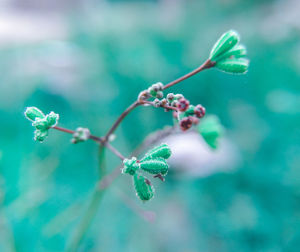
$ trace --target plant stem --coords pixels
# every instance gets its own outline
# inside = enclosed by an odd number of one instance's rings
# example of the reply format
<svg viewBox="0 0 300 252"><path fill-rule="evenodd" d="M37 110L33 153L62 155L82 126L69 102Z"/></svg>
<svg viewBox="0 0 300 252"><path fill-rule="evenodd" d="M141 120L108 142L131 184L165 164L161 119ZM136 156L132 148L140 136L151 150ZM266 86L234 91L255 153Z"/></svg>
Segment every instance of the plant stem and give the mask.
<svg viewBox="0 0 300 252"><path fill-rule="evenodd" d="M107 141L109 137L116 129L125 117L134 109L141 104L140 103L139 101L138 101L136 101L130 105L119 117L112 126L107 133L105 137L105 141Z"/></svg>
<svg viewBox="0 0 300 252"><path fill-rule="evenodd" d="M104 140L103 138L92 135L89 136L90 139L95 141L99 143L103 146L107 147L109 149L118 157L122 160L126 159L125 158L120 152L109 143L105 141ZM60 131L66 133L70 134L74 134L75 132L75 131L60 127L56 126L52 127L52 128Z"/></svg>
<svg viewBox="0 0 300 252"><path fill-rule="evenodd" d="M80 243L87 231L91 223L91 222L96 214L101 200L103 195L103 190L99 190L97 186L92 196L92 198L87 210L80 223L78 228L76 229L75 233L72 238L71 242L66 250L68 252L75 252L80 244Z"/></svg>
<svg viewBox="0 0 300 252"><path fill-rule="evenodd" d="M164 90L169 88L185 80L202 71L206 69L208 69L214 66L216 62L212 61L209 59L207 59L203 64L191 72L169 83L164 86ZM146 101L139 101L137 100L128 107L119 117L112 126L107 133L104 138L104 142L105 140L107 142L109 137L117 128L126 116L133 110L138 106L144 104L148 102Z"/></svg>
<svg viewBox="0 0 300 252"><path fill-rule="evenodd" d="M162 105L157 108L161 107L159 108L164 108L170 110L178 111L178 108L166 105ZM144 101L143 104L148 104L154 107L156 107L154 103L155 102L148 101Z"/></svg>
<svg viewBox="0 0 300 252"><path fill-rule="evenodd" d="M67 251L70 252L76 251L80 243L88 229L92 221L95 216L100 205L101 199L106 190L115 180L121 173L121 166L117 166L112 172L105 176L100 178L97 184L90 203L86 212L81 221L78 228L75 232L77 232L73 236L71 242ZM166 128L158 131L152 134L144 140L142 144L134 150L131 156L137 156L141 152L147 147L152 144L156 141L173 133L175 129L174 127L169 127L171 128ZM104 159L103 152L98 152L103 154L99 158L99 163L100 171L104 170L103 165L104 167Z"/></svg>
<svg viewBox="0 0 300 252"><path fill-rule="evenodd" d="M56 126L52 127L52 128L60 131L66 133L70 134L74 134L75 132L75 131L60 127ZM89 139L93 140L97 142L103 143L104 141L104 139L103 138L92 135L91 136L90 134Z"/></svg>
<svg viewBox="0 0 300 252"><path fill-rule="evenodd" d="M67 249L70 252L77 251L81 241L84 237L92 221L95 216L100 205L101 200L104 192L104 189L99 188L97 183L95 188L90 202L86 211L72 237L71 236L71 241ZM105 164L106 166L105 159L105 146L100 144L99 149L99 179L102 180L105 174Z"/></svg>
<svg viewBox="0 0 300 252"><path fill-rule="evenodd" d="M99 171L99 178L102 179L106 172L105 155L105 146L103 145L99 145L98 155Z"/></svg>
<svg viewBox="0 0 300 252"><path fill-rule="evenodd" d="M72 252L77 250L92 221L96 214L103 195L106 188L117 178L120 173L120 167L118 167L114 170L110 174L105 176L104 160L105 146L109 149L118 157L122 160L126 159L123 155L108 142L109 136L114 133L114 132L127 115L138 106L144 104L155 105L151 102L147 101L143 101L137 100L128 107L119 117L112 126L107 133L104 138L99 137L91 135L90 134L89 138L99 143L100 143L99 150L99 174L100 180L97 184L91 200L87 210L84 215L80 223L78 228L75 232L68 247L66 251ZM189 73L171 82L164 86L164 90L175 85L184 80L196 74L205 69L207 69L215 65L215 62L211 62L208 58L201 66ZM54 129L70 134L74 134L75 131L56 126L52 129ZM165 105L164 108L172 110L177 110L176 108ZM168 129L167 134L171 134L173 130ZM138 150L141 150L145 145L142 144ZM147 141L152 143L153 138L152 136L151 141Z"/></svg>
<svg viewBox="0 0 300 252"><path fill-rule="evenodd" d="M215 62L213 62L209 59L202 64L202 65L191 72L171 82L165 85L163 89L167 89L177 84L182 81L183 81L204 70L213 67L215 64Z"/></svg>
<svg viewBox="0 0 300 252"><path fill-rule="evenodd" d="M110 144L107 142L105 144L104 142L104 146L111 150L113 153L123 161L125 158L121 153Z"/></svg>

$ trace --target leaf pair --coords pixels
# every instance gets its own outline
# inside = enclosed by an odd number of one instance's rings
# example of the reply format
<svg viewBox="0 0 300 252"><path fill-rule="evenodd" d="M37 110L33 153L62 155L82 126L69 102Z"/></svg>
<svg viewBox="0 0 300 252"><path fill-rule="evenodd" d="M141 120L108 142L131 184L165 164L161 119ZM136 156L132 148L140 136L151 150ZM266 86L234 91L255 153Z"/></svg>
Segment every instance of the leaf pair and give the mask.
<svg viewBox="0 0 300 252"><path fill-rule="evenodd" d="M143 158L139 161L134 157L130 159L125 159L123 162L124 166L121 173L126 173L133 176L133 181L135 189L139 198L144 201L149 200L153 197L154 188L151 183L147 178L140 174L141 169L142 170L151 174L157 175L161 175L166 176L169 167L166 161L171 155L171 150L167 144L162 144L147 152Z"/></svg>
<svg viewBox="0 0 300 252"><path fill-rule="evenodd" d="M215 67L222 71L230 73L246 73L248 69L249 64L248 60L244 58L247 53L246 48L242 45L239 44L240 37L238 33L232 30L230 30L222 35L216 43L211 51L209 59L213 62L215 62Z"/></svg>
<svg viewBox="0 0 300 252"><path fill-rule="evenodd" d="M31 121L32 121L32 127L33 125L36 129L34 133L34 139L37 141L41 142L45 140L45 139L48 135L48 130L52 127L53 127L57 124L59 117L59 115L53 112L48 113L50 114L45 115L42 111L35 107L28 107L24 113L27 119Z"/></svg>

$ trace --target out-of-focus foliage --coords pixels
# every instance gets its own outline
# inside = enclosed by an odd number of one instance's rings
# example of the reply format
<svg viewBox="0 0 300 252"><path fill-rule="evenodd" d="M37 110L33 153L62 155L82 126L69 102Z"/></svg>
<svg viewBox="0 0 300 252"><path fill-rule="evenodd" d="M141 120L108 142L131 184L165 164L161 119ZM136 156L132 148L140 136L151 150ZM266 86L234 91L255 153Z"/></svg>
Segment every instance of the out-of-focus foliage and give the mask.
<svg viewBox="0 0 300 252"><path fill-rule="evenodd" d="M1 208L0 251L54 251L63 251L86 208L98 176L97 163L97 147L92 141L75 145L70 144L71 136L52 130L44 144L33 141L32 126L22 117L26 106L37 106L43 111L54 111L60 114L60 125L70 128L87 127L96 135L103 135L115 119L136 97L139 91L158 81L165 83L178 77L202 63L208 56L212 45L223 32L231 28L240 31L243 42L247 47L251 64L248 74L244 76L230 76L215 70L208 70L177 86L175 92L182 93L193 103L202 103L209 114L217 114L227 129L227 137L237 146L241 156L241 163L236 170L226 173L220 173L204 178L178 179L171 166L166 183L156 182L157 193L150 203L142 204L137 201L129 176L120 177L105 194L96 218L82 243L81 251L298 251L300 244L300 128L300 77L299 62L300 52L299 29L292 19L284 23L278 14L289 16L289 6L296 2L287 0L281 9L278 1L163 1L152 3L131 3L93 5L70 17L70 34L66 40L49 41L25 46L8 46L0 50L0 119ZM112 143L127 155L138 145L147 134L172 122L171 116L158 109L139 108L128 116L116 133L118 138ZM147 210L155 211L158 219L152 224L147 223L125 202L123 192ZM118 159L107 152L109 170L120 163Z"/></svg>

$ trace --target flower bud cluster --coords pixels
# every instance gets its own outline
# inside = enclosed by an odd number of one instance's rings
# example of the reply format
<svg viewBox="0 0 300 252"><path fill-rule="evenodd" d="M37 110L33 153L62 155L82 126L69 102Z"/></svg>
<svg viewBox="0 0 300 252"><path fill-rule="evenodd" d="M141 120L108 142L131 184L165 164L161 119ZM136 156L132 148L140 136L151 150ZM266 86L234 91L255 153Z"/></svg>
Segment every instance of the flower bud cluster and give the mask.
<svg viewBox="0 0 300 252"><path fill-rule="evenodd" d="M32 126L34 126L35 127L34 138L36 141L43 142L48 135L48 130L53 127L57 124L59 119L59 115L53 112L48 113L50 114L45 115L42 111L35 107L28 107L25 112L25 116L28 120L32 121Z"/></svg>
<svg viewBox="0 0 300 252"><path fill-rule="evenodd" d="M154 98L161 99L162 99L164 95L163 92L164 85L160 82L157 83L152 85L146 90L142 91L139 95L138 100L146 100L152 97Z"/></svg>
<svg viewBox="0 0 300 252"><path fill-rule="evenodd" d="M75 144L81 142L87 141L89 139L90 135L90 130L88 128L84 128L80 127L76 129L74 134L73 135L73 139L72 137L71 142Z"/></svg>
<svg viewBox="0 0 300 252"><path fill-rule="evenodd" d="M200 118L204 117L205 113L205 108L201 105L199 104L195 106L190 104L190 103L182 94L178 94L174 95L173 93L169 93L167 96L168 105L172 106L177 108L177 112L173 113L174 117L179 121L179 123L181 130L185 131L192 127L192 125L197 124L198 124Z"/></svg>

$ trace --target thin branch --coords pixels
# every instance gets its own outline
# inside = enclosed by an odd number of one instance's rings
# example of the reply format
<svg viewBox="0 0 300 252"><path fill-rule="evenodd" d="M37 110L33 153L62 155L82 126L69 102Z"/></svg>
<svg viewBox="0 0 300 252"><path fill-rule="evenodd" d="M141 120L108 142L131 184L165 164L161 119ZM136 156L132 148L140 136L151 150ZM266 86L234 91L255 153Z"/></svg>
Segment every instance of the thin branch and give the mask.
<svg viewBox="0 0 300 252"><path fill-rule="evenodd" d="M56 126L52 127L52 128L60 131L65 133L72 134L72 136L75 132L75 131L60 127ZM90 135L89 138L90 139L100 143L103 143L104 141L104 139L103 138L92 135Z"/></svg>
<svg viewBox="0 0 300 252"><path fill-rule="evenodd" d="M157 108L164 108L170 110L178 111L178 108L172 106L166 105L161 105ZM156 107L154 103L155 102L147 101L143 101L143 104L147 104L152 106L155 107Z"/></svg>
<svg viewBox="0 0 300 252"><path fill-rule="evenodd" d="M89 138L90 139L95 141L106 147L111 150L114 154L122 160L126 159L125 158L120 152L109 143L104 140L103 138L92 135L90 135ZM70 134L74 134L75 132L75 131L60 127L56 126L52 127L52 128L60 131L66 133Z"/></svg>
<svg viewBox="0 0 300 252"><path fill-rule="evenodd" d="M75 231L71 238L71 240L66 249L67 252L73 252L77 251L81 241L84 237L92 221L96 214L100 204L103 194L104 191L100 190L96 187L94 191L86 211L79 224L79 226Z"/></svg>
<svg viewBox="0 0 300 252"><path fill-rule="evenodd" d="M213 62L209 59L202 64L202 65L191 72L171 82L165 85L163 89L167 89L183 81L204 70L213 67L215 64L215 62Z"/></svg>
<svg viewBox="0 0 300 252"><path fill-rule="evenodd" d="M107 133L104 139L106 140L104 141L108 141L109 136L112 134L123 120L130 112L138 106L140 105L140 102L138 101L136 101L128 107L119 117L112 126Z"/></svg>
<svg viewBox="0 0 300 252"><path fill-rule="evenodd" d="M206 69L208 69L214 66L216 62L212 61L209 59L202 64L202 65L191 72L169 83L164 86L164 90L173 86L179 83L180 82L185 80L202 71ZM109 130L105 136L104 140L107 142L110 135L116 130L119 125L128 114L138 106L144 104L148 102L146 101L138 101L138 100L133 103L122 113ZM174 108L169 108L172 109Z"/></svg>
<svg viewBox="0 0 300 252"><path fill-rule="evenodd" d="M123 161L125 158L117 149L113 147L110 143L106 142L105 144L104 142L104 146L105 146L109 149L117 156Z"/></svg>
<svg viewBox="0 0 300 252"><path fill-rule="evenodd" d="M52 128L66 133L73 134L75 133L75 131L60 127L56 126L52 127Z"/></svg>
<svg viewBox="0 0 300 252"><path fill-rule="evenodd" d="M166 137L172 134L176 131L176 127L167 127L162 130L156 131L157 132L151 134L132 152L130 156L137 156L147 148L152 145L156 143L158 140ZM121 173L121 170L122 166L117 166L112 172L108 174L102 179L98 182L98 186L99 190L103 190L109 187L114 181Z"/></svg>

